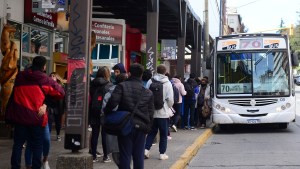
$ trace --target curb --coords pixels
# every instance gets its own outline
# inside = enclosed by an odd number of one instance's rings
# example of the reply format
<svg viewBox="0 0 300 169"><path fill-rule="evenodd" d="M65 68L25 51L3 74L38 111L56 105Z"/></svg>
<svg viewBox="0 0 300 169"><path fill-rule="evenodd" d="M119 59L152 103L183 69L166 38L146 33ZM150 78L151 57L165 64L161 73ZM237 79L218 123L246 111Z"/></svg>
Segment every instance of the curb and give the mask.
<svg viewBox="0 0 300 169"><path fill-rule="evenodd" d="M192 159L197 153L200 148L207 140L213 133L213 128L208 128L210 129L207 129L195 140L193 144L186 149L186 150L180 157L170 168L171 169L184 169Z"/></svg>

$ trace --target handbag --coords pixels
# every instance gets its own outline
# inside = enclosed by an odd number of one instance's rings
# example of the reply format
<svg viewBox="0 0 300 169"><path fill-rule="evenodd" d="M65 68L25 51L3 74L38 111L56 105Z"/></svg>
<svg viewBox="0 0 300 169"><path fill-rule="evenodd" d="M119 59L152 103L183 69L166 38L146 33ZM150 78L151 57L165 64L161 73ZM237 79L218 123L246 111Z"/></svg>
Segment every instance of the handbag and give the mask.
<svg viewBox="0 0 300 169"><path fill-rule="evenodd" d="M131 132L134 125L133 124L133 118L136 110L140 102L142 96L141 94L132 112L126 111L116 110L118 111L112 111L111 113L107 114L104 115L103 120L103 127L106 133L117 136L125 136L129 134Z"/></svg>
<svg viewBox="0 0 300 169"><path fill-rule="evenodd" d="M207 101L205 101L203 106L202 109L202 116L205 118L209 117L211 114L211 110L209 106L208 105Z"/></svg>

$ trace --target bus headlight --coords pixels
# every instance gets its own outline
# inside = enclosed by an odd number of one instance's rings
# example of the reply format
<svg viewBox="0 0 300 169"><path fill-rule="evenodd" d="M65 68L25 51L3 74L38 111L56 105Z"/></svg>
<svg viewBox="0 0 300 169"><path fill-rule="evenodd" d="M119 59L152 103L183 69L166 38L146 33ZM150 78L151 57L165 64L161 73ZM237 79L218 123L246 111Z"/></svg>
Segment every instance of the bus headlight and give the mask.
<svg viewBox="0 0 300 169"><path fill-rule="evenodd" d="M225 111L226 113L230 113L231 110L229 108L225 108Z"/></svg>
<svg viewBox="0 0 300 169"><path fill-rule="evenodd" d="M283 104L281 107L282 110L285 110L286 108L285 104L284 106Z"/></svg>
<svg viewBox="0 0 300 169"><path fill-rule="evenodd" d="M279 108L278 106L276 109L276 112L280 112L281 110L280 106Z"/></svg>
<svg viewBox="0 0 300 169"><path fill-rule="evenodd" d="M225 111L225 107L221 107L220 110L224 112Z"/></svg>
<svg viewBox="0 0 300 169"><path fill-rule="evenodd" d="M217 109L220 109L221 106L218 104L216 106Z"/></svg>
<svg viewBox="0 0 300 169"><path fill-rule="evenodd" d="M290 108L291 106L291 104L290 103L286 103L286 108Z"/></svg>

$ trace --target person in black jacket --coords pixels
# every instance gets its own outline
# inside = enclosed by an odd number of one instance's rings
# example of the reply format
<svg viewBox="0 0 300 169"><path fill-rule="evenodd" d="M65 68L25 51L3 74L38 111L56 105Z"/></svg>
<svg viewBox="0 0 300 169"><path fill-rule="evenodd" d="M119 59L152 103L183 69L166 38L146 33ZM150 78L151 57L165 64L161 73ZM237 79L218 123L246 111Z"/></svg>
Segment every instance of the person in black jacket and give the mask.
<svg viewBox="0 0 300 169"><path fill-rule="evenodd" d="M103 94L102 93L103 99L105 94L105 93L109 91L109 88L113 85L110 81L110 73L109 69L105 66L101 67L98 71L96 77L91 83L90 92L91 98L94 99L94 93L95 95L97 89L100 88L99 90L102 90ZM97 146L100 130L101 122L100 124L101 112L101 107L99 112L93 112L92 107L90 107L89 115L90 117L90 124L92 128L91 141L91 153L93 157L93 162L97 162L98 161L97 154ZM106 147L106 135L102 128L101 133L102 140L103 154L104 154L103 158L103 162L110 162L111 160L109 159ZM98 99L100 98L95 98Z"/></svg>
<svg viewBox="0 0 300 169"><path fill-rule="evenodd" d="M144 69L142 65L138 64L134 64L130 66L129 77L126 81L121 83L117 85L112 94L104 109L104 113L107 114L112 113L112 111L117 105L119 110L133 112L135 105L138 104L138 105L133 118L133 124L134 126L131 132L126 136L118 136L118 143L120 154L120 163L118 167L121 169L126 168L130 168L131 155L133 159L133 165L135 169L144 169L144 150L145 140L146 134L150 131L153 119L154 108L154 104L153 95L151 91L144 88L141 80Z"/></svg>

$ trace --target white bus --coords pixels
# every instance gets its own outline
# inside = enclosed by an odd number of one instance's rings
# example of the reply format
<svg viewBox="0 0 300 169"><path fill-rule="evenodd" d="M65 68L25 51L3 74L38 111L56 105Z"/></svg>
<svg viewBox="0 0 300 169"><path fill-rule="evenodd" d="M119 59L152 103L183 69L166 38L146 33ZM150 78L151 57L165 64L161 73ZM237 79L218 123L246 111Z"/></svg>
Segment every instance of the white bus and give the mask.
<svg viewBox="0 0 300 169"><path fill-rule="evenodd" d="M292 73L292 62L288 38L286 35L276 34L241 34L237 35L232 35L217 37L215 42L214 57L214 72L212 106L212 120L215 124L219 124L221 128L226 126L226 124L257 124L276 123L281 128L286 129L289 123L295 120L296 114L295 107L296 103L293 80Z"/></svg>

